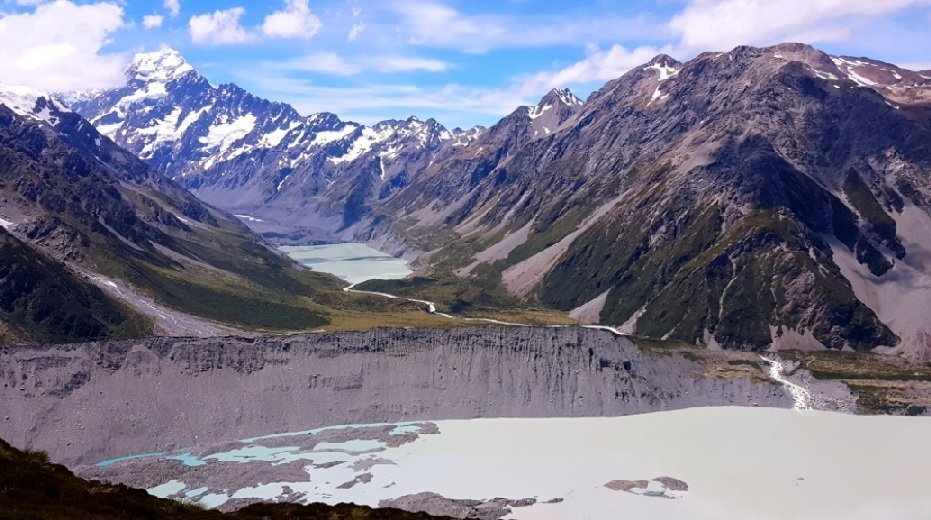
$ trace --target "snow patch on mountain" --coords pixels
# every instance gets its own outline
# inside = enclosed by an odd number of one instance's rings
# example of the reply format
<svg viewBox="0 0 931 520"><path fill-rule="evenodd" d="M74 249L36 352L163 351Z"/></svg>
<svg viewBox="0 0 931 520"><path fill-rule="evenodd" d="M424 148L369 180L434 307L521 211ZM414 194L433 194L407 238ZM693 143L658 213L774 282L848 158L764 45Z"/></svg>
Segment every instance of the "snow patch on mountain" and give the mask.
<svg viewBox="0 0 931 520"><path fill-rule="evenodd" d="M668 65L664 62L657 62L659 63L654 63L644 68L643 70L654 70L658 71L659 75L659 81L664 81L678 75L680 69Z"/></svg>
<svg viewBox="0 0 931 520"><path fill-rule="evenodd" d="M72 112L62 104L56 101L54 97L47 92L23 86L0 84L0 103L6 106L16 114L45 122L53 126L58 124L59 120L56 114Z"/></svg>
<svg viewBox="0 0 931 520"><path fill-rule="evenodd" d="M386 127L377 129L369 127L362 128L360 135L353 143L349 150L343 156L337 157L330 157L328 160L335 164L339 164L354 161L372 149L375 145L383 142L390 138L395 132L392 128Z"/></svg>
<svg viewBox="0 0 931 520"><path fill-rule="evenodd" d="M567 87L563 89L554 89L553 91L561 102L568 106L581 106L585 103L581 99L574 95Z"/></svg>
<svg viewBox="0 0 931 520"><path fill-rule="evenodd" d="M552 109L552 105L546 105L544 106L532 106L528 107L528 115L532 120L544 115L545 112Z"/></svg>
<svg viewBox="0 0 931 520"><path fill-rule="evenodd" d="M352 134L358 127L354 125L348 124L337 130L325 131L317 132L310 143L311 145L322 146L342 140Z"/></svg>
<svg viewBox="0 0 931 520"><path fill-rule="evenodd" d="M852 80L860 86L865 87L872 87L878 83L859 74L856 69L858 67L870 66L870 64L866 62L858 60L850 60L840 57L832 56L831 59L840 70L845 73L848 79Z"/></svg>
<svg viewBox="0 0 931 520"><path fill-rule="evenodd" d="M288 134L296 128L300 126L300 122L293 122L285 127L284 127L271 131L261 137L260 146L266 148L272 148L277 147Z"/></svg>
<svg viewBox="0 0 931 520"><path fill-rule="evenodd" d="M253 131L257 119L255 115L251 114L247 114L237 118L231 122L216 124L210 127L207 136L199 138L199 142L206 145L208 149L213 149L219 151L225 151L236 142L242 139Z"/></svg>
<svg viewBox="0 0 931 520"><path fill-rule="evenodd" d="M121 99L116 105L118 112L121 112L131 105L152 99L162 98L168 95L165 84L156 82L146 84L131 94Z"/></svg>

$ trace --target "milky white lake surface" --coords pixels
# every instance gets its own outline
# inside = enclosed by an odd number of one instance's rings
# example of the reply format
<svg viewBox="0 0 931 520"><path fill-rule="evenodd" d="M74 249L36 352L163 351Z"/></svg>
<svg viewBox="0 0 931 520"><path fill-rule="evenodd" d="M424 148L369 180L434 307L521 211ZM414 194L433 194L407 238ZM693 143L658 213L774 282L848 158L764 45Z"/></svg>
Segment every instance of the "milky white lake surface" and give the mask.
<svg viewBox="0 0 931 520"><path fill-rule="evenodd" d="M281 246L281 250L302 264L316 270L333 274L351 283L358 283L372 279L398 279L403 278L412 273L406 261L381 252L361 243L344 243L306 246Z"/></svg>
<svg viewBox="0 0 931 520"><path fill-rule="evenodd" d="M510 519L613 519L617 518L700 519L826 519L931 518L931 418L854 416L824 412L758 408L698 408L615 418L485 419L434 422L440 433L421 434L416 440L394 448L375 442L349 442L342 445L319 445L303 452L290 446L265 450L260 443L283 438L276 436L249 440L254 447L207 459L211 465L224 460L263 460L273 464L306 459L307 482L276 482L271 474L251 487L206 493L199 497L205 505L216 506L231 498L279 499L285 487L302 494L304 502L349 502L377 506L380 500L423 492L435 492L449 498L538 498L538 504L513 509ZM604 487L611 480L647 480L665 476L688 482L689 490L676 499L640 496ZM204 490L185 483L181 472L152 491L162 495L200 493ZM373 480L343 490L337 487L367 471ZM353 465L365 459L384 461L364 471ZM421 427L407 423L396 427L396 433L415 432ZM328 468L317 467L323 462L344 462ZM541 503L551 499L563 499L558 503Z"/></svg>

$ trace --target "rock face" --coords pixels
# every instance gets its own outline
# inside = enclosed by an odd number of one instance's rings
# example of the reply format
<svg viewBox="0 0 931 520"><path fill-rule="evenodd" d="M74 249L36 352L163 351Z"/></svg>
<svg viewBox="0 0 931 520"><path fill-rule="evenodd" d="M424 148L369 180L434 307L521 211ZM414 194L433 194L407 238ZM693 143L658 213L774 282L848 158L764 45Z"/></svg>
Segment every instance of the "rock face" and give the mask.
<svg viewBox="0 0 931 520"><path fill-rule="evenodd" d="M513 294L644 334L718 347L752 349L792 347L871 350L885 345L919 355L931 355L931 321L909 311L931 303L928 281L928 202L931 190L931 126L928 116L931 79L884 63L833 57L803 44L785 44L767 48L739 47L728 53L705 53L684 64L662 55L603 86L555 133L509 147L503 155L471 146L429 170L386 205L414 237L435 226L455 233L448 246L429 256L445 270L500 283ZM492 126L483 139L502 131Z"/></svg>
<svg viewBox="0 0 931 520"><path fill-rule="evenodd" d="M629 493L647 497L674 499L680 498L688 491L689 487L686 482L670 477L658 477L648 480L614 480L605 484L606 488L616 491L623 491Z"/></svg>
<svg viewBox="0 0 931 520"><path fill-rule="evenodd" d="M536 503L536 499L530 498L515 500L503 498L496 498L489 500L449 499L435 493L425 492L417 494L399 497L395 499L381 501L379 507L391 507L409 511L423 512L432 515L442 515L457 518L464 518L482 520L497 520L511 514L514 508L527 507Z"/></svg>
<svg viewBox="0 0 931 520"><path fill-rule="evenodd" d="M703 366L678 355L646 354L626 339L603 331L575 328L482 328L447 330L376 330L366 333L303 335L249 339L230 338L196 339L165 338L49 347L13 347L0 349L0 436L22 448L47 450L53 459L65 463L93 463L105 459L155 450L161 451L335 424L486 417L542 417L620 415L694 406L733 405L790 406L792 401L784 389L764 379L703 377Z"/></svg>

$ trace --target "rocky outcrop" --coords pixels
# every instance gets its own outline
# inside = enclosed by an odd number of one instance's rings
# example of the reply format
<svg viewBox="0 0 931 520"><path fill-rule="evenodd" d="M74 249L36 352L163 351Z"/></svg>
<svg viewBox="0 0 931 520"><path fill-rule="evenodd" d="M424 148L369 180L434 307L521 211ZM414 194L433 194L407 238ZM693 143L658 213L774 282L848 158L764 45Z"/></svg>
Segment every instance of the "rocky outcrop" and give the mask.
<svg viewBox="0 0 931 520"><path fill-rule="evenodd" d="M326 425L392 421L494 417L612 416L695 406L738 405L791 406L792 400L783 388L761 377L705 377L703 365L676 353L651 353L638 349L631 341L604 331L576 328L476 328L447 330L380 329L365 333L318 334L256 338L179 339L171 338L45 347L9 347L0 349L0 436L23 448L44 450L63 463L91 463L109 458L155 450L162 451L277 432L295 431Z"/></svg>
<svg viewBox="0 0 931 520"><path fill-rule="evenodd" d="M536 499L530 498L515 500L503 498L496 498L489 500L450 499L429 491L417 494L404 496L394 499L381 501L379 507L390 507L415 512L422 512L432 515L440 515L481 520L497 520L511 514L514 508L527 507L536 503Z"/></svg>

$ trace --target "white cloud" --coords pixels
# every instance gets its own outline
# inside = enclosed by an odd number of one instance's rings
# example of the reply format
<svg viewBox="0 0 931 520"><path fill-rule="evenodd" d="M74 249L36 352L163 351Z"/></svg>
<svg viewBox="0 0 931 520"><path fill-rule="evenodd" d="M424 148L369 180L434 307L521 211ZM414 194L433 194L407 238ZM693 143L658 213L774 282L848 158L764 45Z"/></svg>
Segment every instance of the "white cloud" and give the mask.
<svg viewBox="0 0 931 520"><path fill-rule="evenodd" d="M38 5L33 12L0 15L0 57L0 81L13 84L21 84L53 91L62 91L116 86L124 82L122 71L126 58L120 54L102 53L101 49L109 43L112 34L125 25L123 8L115 3L106 2L78 5L66 0Z"/></svg>
<svg viewBox="0 0 931 520"><path fill-rule="evenodd" d="M171 16L175 16L179 15L181 7L180 0L164 0L163 4L164 8L168 11Z"/></svg>
<svg viewBox="0 0 931 520"><path fill-rule="evenodd" d="M287 71L314 72L342 76L351 76L359 73L363 70L358 66L350 63L337 54L329 51L320 51L299 59L282 62L278 62L267 64L270 68Z"/></svg>
<svg viewBox="0 0 931 520"><path fill-rule="evenodd" d="M359 35L365 30L366 26L364 23L354 23L351 28L347 36L348 41L353 41L358 38Z"/></svg>
<svg viewBox="0 0 931 520"><path fill-rule="evenodd" d="M474 17L464 16L451 7L442 4L425 2L412 2L407 1L396 4L398 11L406 20L406 28L410 35L411 42L417 44L448 45L458 41L467 44L471 47L483 47L482 42L496 37L503 32L503 28L495 21L488 19L483 23Z"/></svg>
<svg viewBox="0 0 931 520"><path fill-rule="evenodd" d="M474 96L489 99L515 99L531 102L553 87L577 86L613 80L662 52L686 58L693 53L710 50L728 50L740 44L767 45L787 41L798 41L813 43L848 39L855 28L869 20L890 14L912 5L931 4L931 0L891 0L880 2L869 0L781 0L777 2L766 0L691 0L682 11L669 21L670 43L661 47L647 45L630 49L617 43L606 49L590 47L585 58L562 69L541 72L502 89L483 89L473 92ZM909 65L913 68L931 64L914 63Z"/></svg>
<svg viewBox="0 0 931 520"><path fill-rule="evenodd" d="M253 37L240 25L239 20L245 11L243 7L235 7L224 10L218 10L211 14L204 14L191 17L189 24L191 39L196 43L228 44L248 42Z"/></svg>
<svg viewBox="0 0 931 520"><path fill-rule="evenodd" d="M457 124L475 120L474 114L484 114L483 120L511 112L520 103L520 99L457 86L435 87L427 88L411 85L384 84L361 87L329 87L314 85L302 79L261 75L241 78L243 82L251 81L256 89L280 99L285 99L304 114L325 111L336 113L341 117L366 123L373 123L389 117L398 117L398 112L409 114L417 113L424 117L445 113L450 115L455 114ZM386 112L395 114L390 116Z"/></svg>
<svg viewBox="0 0 931 520"><path fill-rule="evenodd" d="M598 16L579 16L569 19L565 16L546 14L515 16L492 14L471 14L463 13L439 0L397 0L389 4L388 9L399 17L398 34L411 44L447 48L469 52L483 52L497 48L517 48L556 45L578 45L582 42L615 42L619 34L629 39L646 38L653 40L668 30L661 24L655 23L645 16L620 17L609 14Z"/></svg>
<svg viewBox="0 0 931 520"><path fill-rule="evenodd" d="M915 71L931 71L931 61L924 62L906 62L897 65L904 69Z"/></svg>
<svg viewBox="0 0 931 520"><path fill-rule="evenodd" d="M333 52L327 51L320 51L298 59L281 62L271 62L265 64L266 68L280 72L291 73L312 72L340 76L352 76L368 71L372 71L389 74L393 73L418 71L439 72L447 70L447 64L440 60L398 55L370 56L358 57L348 60Z"/></svg>
<svg viewBox="0 0 931 520"><path fill-rule="evenodd" d="M262 31L266 36L284 38L301 38L308 39L313 37L323 25L320 19L310 11L309 0L285 0L286 10L277 11L265 17L262 27Z"/></svg>
<svg viewBox="0 0 931 520"><path fill-rule="evenodd" d="M382 72L387 73L417 71L440 72L447 70L447 64L439 60L411 57L398 56L376 57L369 61L370 68Z"/></svg>
<svg viewBox="0 0 931 520"><path fill-rule="evenodd" d="M691 0L682 12L672 18L668 25L680 38L679 47L683 52L724 51L741 44L756 45L766 45L789 41L812 43L834 42L848 40L855 29L872 19L890 14L907 7L931 3L927 0L725 0Z"/></svg>
<svg viewBox="0 0 931 520"><path fill-rule="evenodd" d="M160 15L144 15L143 18L143 25L146 29L150 29L154 28L161 27L164 21L164 17Z"/></svg>
<svg viewBox="0 0 931 520"><path fill-rule="evenodd" d="M629 50L623 46L617 44L605 50L590 48L586 58L558 71L540 73L523 82L519 90L526 95L545 92L552 88L583 84L597 81L602 82L617 78L636 66L647 62L658 54L669 50L647 46L639 47Z"/></svg>

